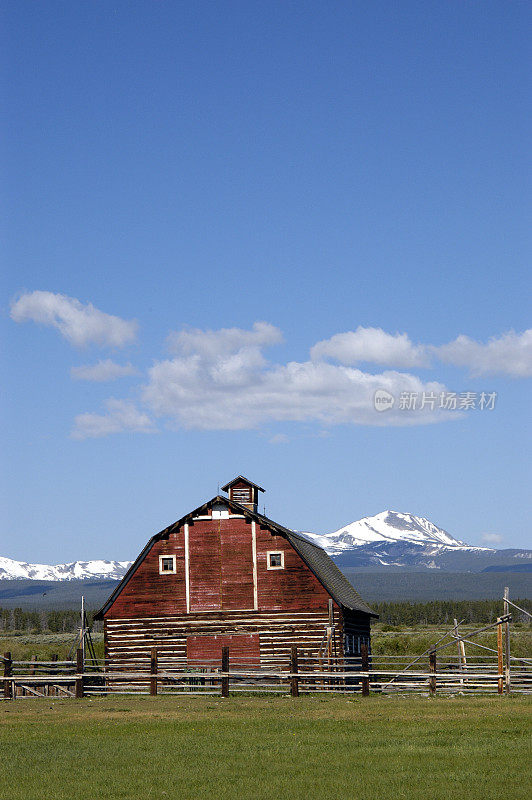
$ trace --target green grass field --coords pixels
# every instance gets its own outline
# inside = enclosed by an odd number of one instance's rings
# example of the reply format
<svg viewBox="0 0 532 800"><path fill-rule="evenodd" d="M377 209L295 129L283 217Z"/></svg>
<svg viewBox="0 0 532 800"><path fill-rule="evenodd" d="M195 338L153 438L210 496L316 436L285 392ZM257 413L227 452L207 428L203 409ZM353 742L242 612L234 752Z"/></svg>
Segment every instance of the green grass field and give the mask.
<svg viewBox="0 0 532 800"><path fill-rule="evenodd" d="M0 703L0 799L5 800L81 800L99 798L178 798L184 800L203 798L250 800L315 800L361 798L365 800L488 799L524 800L530 796L531 730L532 699L526 697L426 698L374 697L366 698L290 697L170 698L127 697L87 700L26 700Z"/></svg>

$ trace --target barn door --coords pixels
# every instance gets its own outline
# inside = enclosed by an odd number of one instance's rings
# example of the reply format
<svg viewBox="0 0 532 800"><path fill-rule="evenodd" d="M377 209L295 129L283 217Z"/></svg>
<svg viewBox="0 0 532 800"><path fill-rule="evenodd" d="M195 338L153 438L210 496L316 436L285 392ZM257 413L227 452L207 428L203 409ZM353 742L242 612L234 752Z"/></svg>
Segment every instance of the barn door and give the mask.
<svg viewBox="0 0 532 800"><path fill-rule="evenodd" d="M217 529L197 532L192 528L189 544L189 572L190 594L190 611L221 610L221 562L220 535Z"/></svg>
<svg viewBox="0 0 532 800"><path fill-rule="evenodd" d="M252 610L254 606L253 577L253 564L252 547L250 525L244 533L222 528L221 532L221 555L222 585L221 589L222 609L233 610Z"/></svg>
<svg viewBox="0 0 532 800"><path fill-rule="evenodd" d="M190 611L227 610L254 610L253 561L250 525L245 532L232 530L227 526L221 525L209 530L196 531L192 528L189 543L189 565Z"/></svg>

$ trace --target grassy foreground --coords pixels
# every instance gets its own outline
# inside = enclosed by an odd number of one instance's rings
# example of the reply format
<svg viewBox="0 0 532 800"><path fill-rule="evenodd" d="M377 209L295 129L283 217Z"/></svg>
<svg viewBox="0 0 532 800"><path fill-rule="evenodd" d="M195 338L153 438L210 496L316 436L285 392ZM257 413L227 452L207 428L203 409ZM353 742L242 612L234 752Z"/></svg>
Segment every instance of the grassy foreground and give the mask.
<svg viewBox="0 0 532 800"><path fill-rule="evenodd" d="M360 797L366 800L420 800L458 797L463 800L529 797L532 701L528 697L426 698L369 697L363 698L290 697L158 698L115 697L90 700L30 700L0 703L0 798L14 800L113 798L176 798L183 800L202 798L250 800L318 800Z"/></svg>

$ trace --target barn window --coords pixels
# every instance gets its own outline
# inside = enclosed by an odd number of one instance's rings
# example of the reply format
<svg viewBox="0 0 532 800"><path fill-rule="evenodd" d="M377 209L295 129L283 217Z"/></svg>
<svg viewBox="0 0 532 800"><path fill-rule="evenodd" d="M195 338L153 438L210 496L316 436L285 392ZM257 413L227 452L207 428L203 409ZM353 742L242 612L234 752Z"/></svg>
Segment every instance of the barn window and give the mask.
<svg viewBox="0 0 532 800"><path fill-rule="evenodd" d="M176 557L174 554L169 556L159 556L159 574L176 574Z"/></svg>
<svg viewBox="0 0 532 800"><path fill-rule="evenodd" d="M280 551L268 551L267 556L267 569L271 570L284 568L284 552Z"/></svg>

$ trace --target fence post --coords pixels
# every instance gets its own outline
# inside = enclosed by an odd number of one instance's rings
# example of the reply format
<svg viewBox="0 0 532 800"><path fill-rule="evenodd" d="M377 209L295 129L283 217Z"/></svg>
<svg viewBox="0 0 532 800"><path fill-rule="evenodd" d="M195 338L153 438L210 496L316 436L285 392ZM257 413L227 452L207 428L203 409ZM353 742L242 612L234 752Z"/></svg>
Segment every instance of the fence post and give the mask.
<svg viewBox="0 0 532 800"><path fill-rule="evenodd" d="M158 666L157 649L152 647L151 651L150 664L150 696L157 696L158 684L157 676Z"/></svg>
<svg viewBox="0 0 532 800"><path fill-rule="evenodd" d="M509 695L511 689L510 672L510 637L509 620L507 619L505 623L505 640L506 662L505 679L506 687L506 691ZM507 618L509 615L509 587L504 587L504 614Z"/></svg>
<svg viewBox="0 0 532 800"><path fill-rule="evenodd" d="M292 646L291 649L290 667L290 671L292 674L290 680L290 689L292 697L299 697L299 680L297 676L298 670L298 651L297 646Z"/></svg>
<svg viewBox="0 0 532 800"><path fill-rule="evenodd" d="M436 695L436 670L437 666L436 657L436 650L431 650L429 654L429 668L430 672L429 685L429 691L430 695Z"/></svg>
<svg viewBox="0 0 532 800"><path fill-rule="evenodd" d="M4 653L4 699L14 699L12 695L12 687L11 682L9 679L12 675L12 663L11 652L9 651Z"/></svg>
<svg viewBox="0 0 532 800"><path fill-rule="evenodd" d="M75 691L75 697L78 699L83 698L83 673L84 667L83 652L81 648L78 648L76 652L76 668Z"/></svg>
<svg viewBox="0 0 532 800"><path fill-rule="evenodd" d="M497 631L497 642L498 664L498 673L500 677L498 679L498 695L503 693L503 657L503 648L502 641L503 643L502 630L502 622L501 618L498 618Z"/></svg>
<svg viewBox="0 0 532 800"><path fill-rule="evenodd" d="M365 643L361 643L361 668L362 672L369 672L369 662L368 645ZM369 696L370 690L370 684L369 675L362 678L362 696Z"/></svg>
<svg viewBox="0 0 532 800"><path fill-rule="evenodd" d="M229 669L229 646L223 646L222 648L221 669L222 673L228 673ZM229 697L229 677L222 677L221 684L221 697Z"/></svg>

